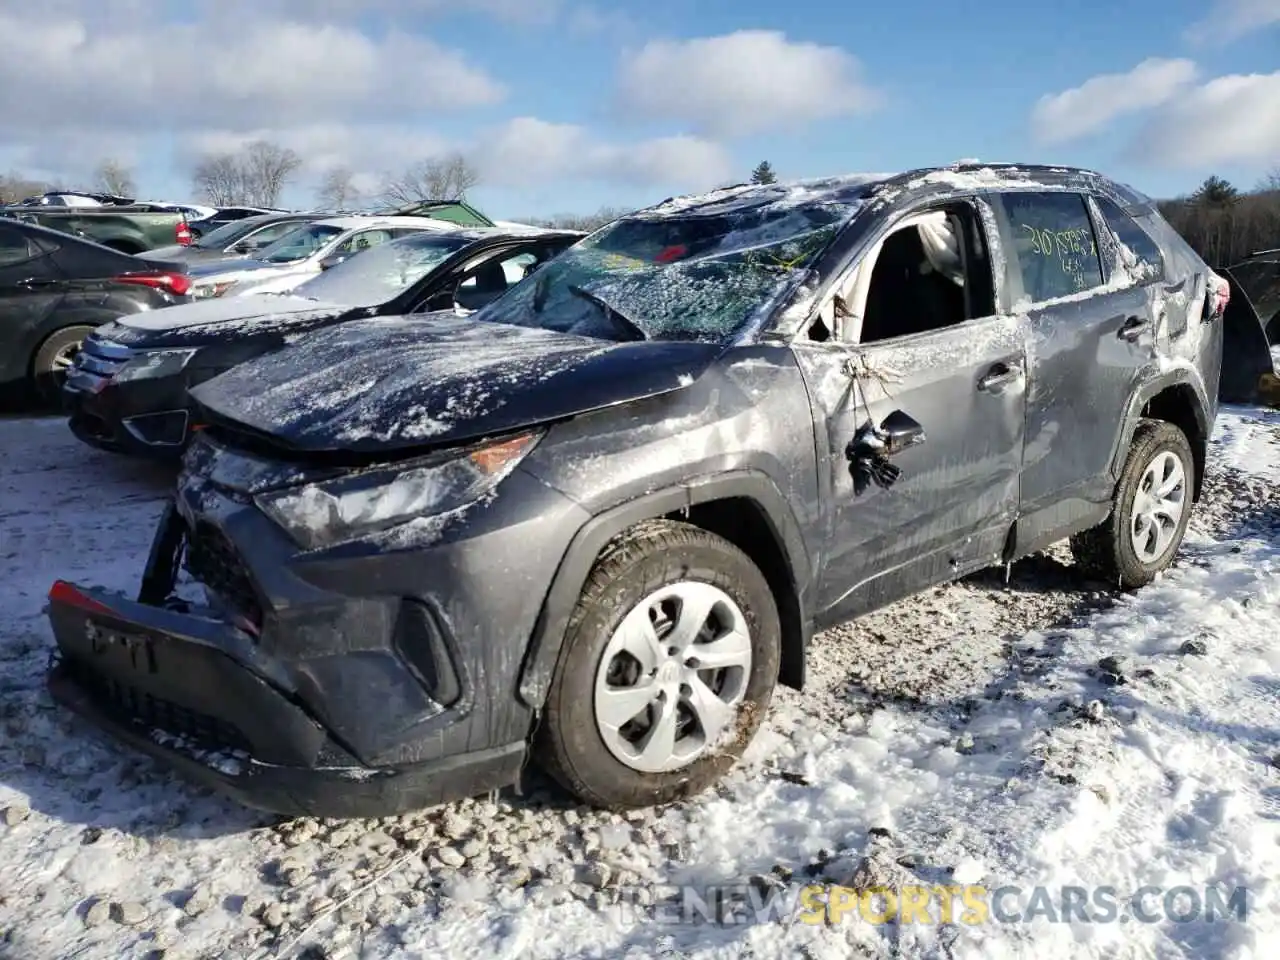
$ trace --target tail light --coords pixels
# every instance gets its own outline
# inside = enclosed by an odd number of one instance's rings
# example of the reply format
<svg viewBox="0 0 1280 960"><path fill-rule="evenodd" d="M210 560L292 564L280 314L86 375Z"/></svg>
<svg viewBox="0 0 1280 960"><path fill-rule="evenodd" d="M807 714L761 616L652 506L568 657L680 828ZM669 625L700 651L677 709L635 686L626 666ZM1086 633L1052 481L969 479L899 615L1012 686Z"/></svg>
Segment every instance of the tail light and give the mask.
<svg viewBox="0 0 1280 960"><path fill-rule="evenodd" d="M176 240L177 245L186 246L191 244L193 238L192 233L188 224L184 219L177 224L175 232Z"/></svg>
<svg viewBox="0 0 1280 960"><path fill-rule="evenodd" d="M190 277L184 273L168 272L147 272L124 274L115 278L115 282L146 286L167 292L177 296L184 296L188 294L192 285Z"/></svg>
<svg viewBox="0 0 1280 960"><path fill-rule="evenodd" d="M1231 292L1230 283L1224 278L1211 271L1208 276L1203 320L1208 321L1221 319L1224 315L1230 300Z"/></svg>

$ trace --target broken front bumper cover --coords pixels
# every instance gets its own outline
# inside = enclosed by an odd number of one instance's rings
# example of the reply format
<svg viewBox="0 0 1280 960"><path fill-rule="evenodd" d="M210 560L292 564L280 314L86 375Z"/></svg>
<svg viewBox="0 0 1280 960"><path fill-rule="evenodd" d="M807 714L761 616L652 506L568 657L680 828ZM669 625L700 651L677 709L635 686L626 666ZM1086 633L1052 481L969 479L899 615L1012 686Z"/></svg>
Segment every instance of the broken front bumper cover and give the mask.
<svg viewBox="0 0 1280 960"><path fill-rule="evenodd" d="M47 679L54 698L138 750L169 763L191 779L224 792L248 806L290 816L373 817L393 815L469 796L516 781L526 753L524 742L408 765L372 768L360 765L271 676L271 665L257 654L253 636L215 617L143 604L116 594L58 581L49 593L49 615L57 645Z"/></svg>

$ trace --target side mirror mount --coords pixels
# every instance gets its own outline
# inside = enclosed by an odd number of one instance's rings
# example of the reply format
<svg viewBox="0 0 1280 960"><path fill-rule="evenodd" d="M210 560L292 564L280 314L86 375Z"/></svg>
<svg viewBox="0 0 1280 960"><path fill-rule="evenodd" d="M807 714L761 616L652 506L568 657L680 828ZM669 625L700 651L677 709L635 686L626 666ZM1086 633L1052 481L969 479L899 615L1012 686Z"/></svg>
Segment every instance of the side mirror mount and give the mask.
<svg viewBox="0 0 1280 960"><path fill-rule="evenodd" d="M320 269L323 271L328 270L346 260L348 256L341 254L335 254L320 261Z"/></svg>
<svg viewBox="0 0 1280 960"><path fill-rule="evenodd" d="M876 430L884 441L884 456L893 456L910 447L925 441L925 432L922 425L898 408L887 415Z"/></svg>
<svg viewBox="0 0 1280 960"><path fill-rule="evenodd" d="M901 469L890 462L890 458L925 440L925 431L921 424L899 409L892 412L877 426L869 422L859 429L845 450L854 483L854 494L861 495L873 484L888 489L900 478Z"/></svg>

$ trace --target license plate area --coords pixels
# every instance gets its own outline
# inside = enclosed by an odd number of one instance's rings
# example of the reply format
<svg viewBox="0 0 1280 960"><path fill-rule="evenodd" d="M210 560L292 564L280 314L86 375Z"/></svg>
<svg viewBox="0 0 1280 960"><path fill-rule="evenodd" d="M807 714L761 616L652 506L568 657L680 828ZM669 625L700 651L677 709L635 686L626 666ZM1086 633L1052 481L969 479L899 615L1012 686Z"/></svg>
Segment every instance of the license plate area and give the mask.
<svg viewBox="0 0 1280 960"><path fill-rule="evenodd" d="M160 667L155 639L141 632L123 629L89 621L86 625L86 636L91 657L98 667L112 673L133 673L158 674Z"/></svg>

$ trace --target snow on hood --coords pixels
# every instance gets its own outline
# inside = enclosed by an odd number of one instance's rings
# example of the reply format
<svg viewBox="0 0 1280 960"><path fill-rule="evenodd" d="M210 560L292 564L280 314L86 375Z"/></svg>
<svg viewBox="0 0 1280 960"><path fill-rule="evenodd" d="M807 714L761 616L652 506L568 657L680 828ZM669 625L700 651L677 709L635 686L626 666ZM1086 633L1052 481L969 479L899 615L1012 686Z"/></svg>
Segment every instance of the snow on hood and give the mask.
<svg viewBox="0 0 1280 960"><path fill-rule="evenodd" d="M449 311L434 314L352 320L308 336L294 344L245 363L193 389L191 396L218 419L233 421L278 438L284 446L316 452L331 450L366 452L476 439L678 389L692 383L721 351L721 346L697 342L647 341L627 343L461 318Z"/></svg>
<svg viewBox="0 0 1280 960"><path fill-rule="evenodd" d="M300 297L278 296L264 296L259 298L228 297L208 299L120 317L116 321L122 326L139 330L154 331L184 329L262 316L347 309L341 305L322 303Z"/></svg>
<svg viewBox="0 0 1280 960"><path fill-rule="evenodd" d="M278 268L280 265L243 257L224 254L211 261L192 266L188 271L193 278L210 276L231 270L242 271L247 271Z"/></svg>

